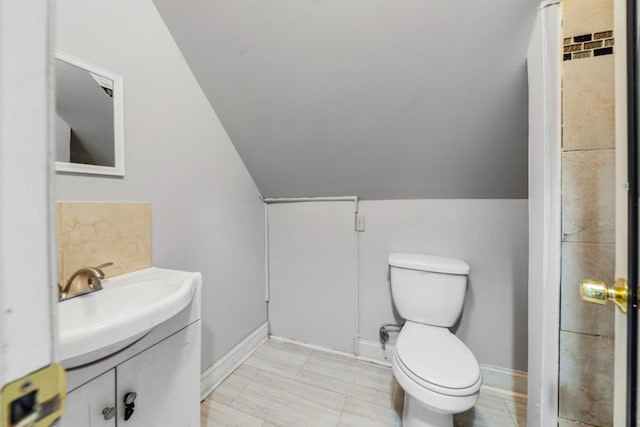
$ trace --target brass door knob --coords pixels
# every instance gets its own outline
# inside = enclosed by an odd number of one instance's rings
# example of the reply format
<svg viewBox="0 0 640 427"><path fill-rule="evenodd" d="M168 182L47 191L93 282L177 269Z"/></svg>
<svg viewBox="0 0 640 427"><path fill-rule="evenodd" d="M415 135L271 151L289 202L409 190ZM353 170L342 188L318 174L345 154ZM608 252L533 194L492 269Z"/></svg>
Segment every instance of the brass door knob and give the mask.
<svg viewBox="0 0 640 427"><path fill-rule="evenodd" d="M582 299L588 302L599 304L604 304L608 301L613 301L620 309L623 313L627 312L628 287L626 279L619 278L612 287L607 287L606 282L595 280L583 280L580 284L580 294Z"/></svg>

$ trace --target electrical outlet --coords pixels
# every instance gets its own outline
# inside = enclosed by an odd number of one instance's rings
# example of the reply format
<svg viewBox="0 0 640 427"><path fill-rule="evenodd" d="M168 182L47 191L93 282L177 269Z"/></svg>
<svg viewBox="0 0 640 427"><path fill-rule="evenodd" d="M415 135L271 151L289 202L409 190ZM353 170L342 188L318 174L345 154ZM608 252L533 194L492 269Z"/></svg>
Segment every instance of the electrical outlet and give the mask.
<svg viewBox="0 0 640 427"><path fill-rule="evenodd" d="M364 232L365 230L365 216L361 214L356 214L355 217L355 230L360 232Z"/></svg>

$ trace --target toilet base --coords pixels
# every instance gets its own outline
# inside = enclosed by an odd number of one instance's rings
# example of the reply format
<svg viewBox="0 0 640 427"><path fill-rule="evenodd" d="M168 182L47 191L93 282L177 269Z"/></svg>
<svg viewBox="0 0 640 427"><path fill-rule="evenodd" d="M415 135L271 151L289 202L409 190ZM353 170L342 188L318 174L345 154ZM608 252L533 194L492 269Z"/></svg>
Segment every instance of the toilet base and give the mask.
<svg viewBox="0 0 640 427"><path fill-rule="evenodd" d="M453 427L454 425L453 415L440 413L427 409L426 407L406 393L405 392L404 407L402 417L402 423L403 427Z"/></svg>

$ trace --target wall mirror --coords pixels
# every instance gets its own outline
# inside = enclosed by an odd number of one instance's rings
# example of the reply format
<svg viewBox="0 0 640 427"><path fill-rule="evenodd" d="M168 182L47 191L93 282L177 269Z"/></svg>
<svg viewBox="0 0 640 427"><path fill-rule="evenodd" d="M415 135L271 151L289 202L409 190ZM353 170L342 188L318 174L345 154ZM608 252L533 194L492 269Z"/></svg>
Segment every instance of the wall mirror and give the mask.
<svg viewBox="0 0 640 427"><path fill-rule="evenodd" d="M55 141L56 171L61 172L104 175L124 176L123 86L122 77L87 63L63 52L57 52L55 56L55 84L56 96Z"/></svg>

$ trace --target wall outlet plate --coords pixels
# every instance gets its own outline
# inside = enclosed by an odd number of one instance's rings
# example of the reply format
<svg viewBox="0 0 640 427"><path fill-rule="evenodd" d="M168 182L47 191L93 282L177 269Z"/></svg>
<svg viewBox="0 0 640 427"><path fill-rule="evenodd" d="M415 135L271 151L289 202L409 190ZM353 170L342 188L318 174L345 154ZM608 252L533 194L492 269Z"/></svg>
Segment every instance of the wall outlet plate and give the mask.
<svg viewBox="0 0 640 427"><path fill-rule="evenodd" d="M365 230L365 216L362 214L356 214L355 217L355 230L360 232L364 232Z"/></svg>

